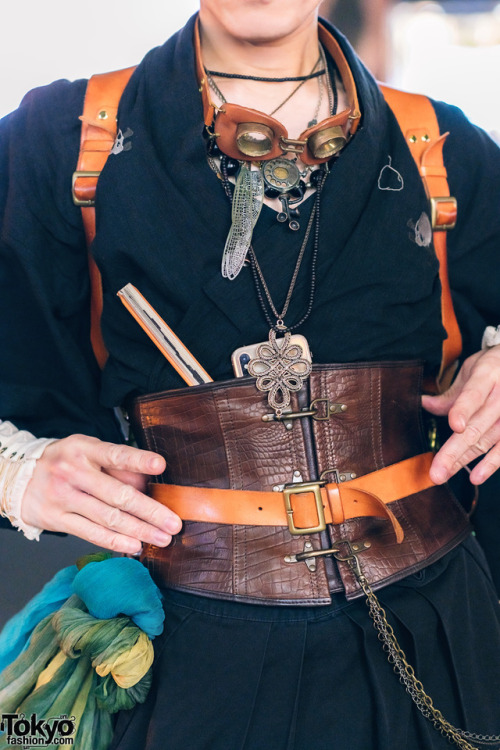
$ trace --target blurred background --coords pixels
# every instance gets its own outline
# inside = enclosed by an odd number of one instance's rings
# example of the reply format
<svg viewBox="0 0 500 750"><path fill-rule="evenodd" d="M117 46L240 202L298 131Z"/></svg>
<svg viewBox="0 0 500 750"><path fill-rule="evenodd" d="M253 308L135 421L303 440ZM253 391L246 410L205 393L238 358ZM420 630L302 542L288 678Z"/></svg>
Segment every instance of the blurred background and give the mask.
<svg viewBox="0 0 500 750"><path fill-rule="evenodd" d="M396 87L420 93L455 104L461 108L471 120L500 140L500 101L493 93L498 91L500 82L500 2L491 0L442 0L438 1L384 0L325 0L321 9L352 42L363 60L379 80L384 80Z"/></svg>
<svg viewBox="0 0 500 750"><path fill-rule="evenodd" d="M321 13L330 19L345 33L376 77L401 88L423 93L459 105L470 118L500 140L500 98L496 95L500 88L500 3L486 0L442 0L438 2L403 0L324 0ZM136 64L149 49L161 43L185 22L198 6L197 0L185 0L175 3L171 0L142 0L138 3L127 0L107 0L99 5L98 12L64 0L26 0L19 3L9 3L3 8L0 32L0 117L16 108L25 92L36 86L48 83L57 78L75 79ZM93 549L86 542L43 534L40 543L27 542L20 533L0 530L0 626L26 602L58 570Z"/></svg>

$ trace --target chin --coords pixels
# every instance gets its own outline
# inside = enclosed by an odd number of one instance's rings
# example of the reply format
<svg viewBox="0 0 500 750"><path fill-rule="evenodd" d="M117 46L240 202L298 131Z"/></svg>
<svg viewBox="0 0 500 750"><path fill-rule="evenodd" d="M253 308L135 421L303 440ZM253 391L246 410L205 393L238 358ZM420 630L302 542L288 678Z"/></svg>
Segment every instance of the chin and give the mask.
<svg viewBox="0 0 500 750"><path fill-rule="evenodd" d="M200 11L202 22L204 16L210 15L211 21L227 34L240 42L259 44L271 43L290 36L308 24L316 21L320 0L200 0Z"/></svg>

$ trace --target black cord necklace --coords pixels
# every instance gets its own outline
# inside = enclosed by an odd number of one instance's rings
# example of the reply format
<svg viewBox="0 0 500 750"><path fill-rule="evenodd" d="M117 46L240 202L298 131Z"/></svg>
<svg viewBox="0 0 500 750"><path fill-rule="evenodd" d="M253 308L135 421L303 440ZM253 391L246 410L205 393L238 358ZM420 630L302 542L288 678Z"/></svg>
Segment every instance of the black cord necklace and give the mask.
<svg viewBox="0 0 500 750"><path fill-rule="evenodd" d="M250 80L253 81L277 83L288 82L298 82L305 81L324 75L326 71L325 68L321 69L302 76L290 77L263 77L240 74L235 74L205 69L205 72L213 77L218 77L230 79Z"/></svg>
<svg viewBox="0 0 500 750"><path fill-rule="evenodd" d="M296 79L281 79L284 80L298 80L299 84L292 90L283 101L276 106L270 114L270 116L274 116L299 90L307 80L314 77L313 74L324 56L324 52L322 48L320 48L320 54L310 74ZM209 85L220 99L223 105L227 102L224 95L213 79L213 73L205 68L205 71ZM225 78L240 77L242 76L229 74ZM255 78L255 80L262 80L270 82L273 79L261 79ZM321 80L320 81L320 93L322 93L322 89ZM326 65L325 63L323 72L326 72Z"/></svg>

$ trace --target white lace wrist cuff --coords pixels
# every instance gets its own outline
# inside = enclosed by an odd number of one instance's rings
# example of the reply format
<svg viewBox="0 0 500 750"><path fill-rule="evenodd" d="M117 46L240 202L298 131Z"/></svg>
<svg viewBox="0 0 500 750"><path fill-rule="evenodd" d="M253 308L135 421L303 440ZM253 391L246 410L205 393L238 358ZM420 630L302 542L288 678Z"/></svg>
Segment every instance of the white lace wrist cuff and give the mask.
<svg viewBox="0 0 500 750"><path fill-rule="evenodd" d="M482 342L481 346L482 350L487 349L500 344L500 325L496 327L490 326L486 327L483 335Z"/></svg>
<svg viewBox="0 0 500 750"><path fill-rule="evenodd" d="M12 525L21 531L29 540L38 540L43 529L26 524L21 519L21 506L26 488L33 474L37 459L41 457L45 448L56 440L44 438L36 439L29 431L19 430L10 422L0 422L0 512L2 516L7 517Z"/></svg>

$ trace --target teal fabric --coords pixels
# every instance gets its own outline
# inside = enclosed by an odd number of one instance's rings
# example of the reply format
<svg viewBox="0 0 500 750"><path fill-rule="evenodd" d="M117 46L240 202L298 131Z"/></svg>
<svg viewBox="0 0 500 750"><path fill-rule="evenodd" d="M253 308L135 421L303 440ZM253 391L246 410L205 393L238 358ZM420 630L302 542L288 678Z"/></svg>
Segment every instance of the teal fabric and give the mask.
<svg viewBox="0 0 500 750"><path fill-rule="evenodd" d="M138 560L122 557L109 559L101 563L90 563L80 570L74 579L73 590L86 604L88 611L95 617L103 619L112 618L119 614L125 614L152 639L163 631L164 612L160 592L152 580L148 571Z"/></svg>
<svg viewBox="0 0 500 750"><path fill-rule="evenodd" d="M56 654L59 648L55 631L52 624L52 615L48 615L35 629L28 648L0 675L0 703L3 713L15 712L23 699L34 686L39 675L46 665Z"/></svg>
<svg viewBox="0 0 500 750"><path fill-rule="evenodd" d="M80 564L63 570L9 623L0 640L3 662L9 665L0 673L0 704L3 712L33 714L46 719L65 715L76 718L74 750L108 750L113 731L111 714L145 701L151 682L152 671L148 660L140 661L139 670L127 652L136 651L145 633L150 640L162 632L164 616L160 593L146 569L136 560L125 558L105 558L101 555L83 559ZM132 687L124 688L117 684L110 673L101 678L94 668L113 664L120 655L127 662L128 674L138 681ZM7 750L10 746L7 735L0 734L0 750ZM50 668L42 677L46 682L36 687L37 681L50 664Z"/></svg>
<svg viewBox="0 0 500 750"><path fill-rule="evenodd" d="M75 564L59 571L50 582L45 585L41 592L34 597L24 608L7 622L0 635L0 672L16 659L27 645L35 627L48 615L59 609L72 593L72 584L78 569Z"/></svg>

